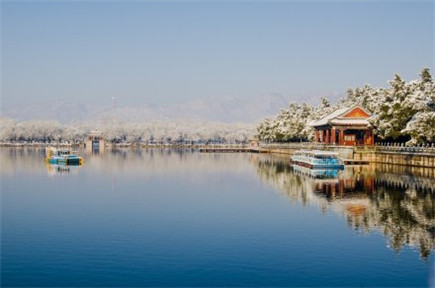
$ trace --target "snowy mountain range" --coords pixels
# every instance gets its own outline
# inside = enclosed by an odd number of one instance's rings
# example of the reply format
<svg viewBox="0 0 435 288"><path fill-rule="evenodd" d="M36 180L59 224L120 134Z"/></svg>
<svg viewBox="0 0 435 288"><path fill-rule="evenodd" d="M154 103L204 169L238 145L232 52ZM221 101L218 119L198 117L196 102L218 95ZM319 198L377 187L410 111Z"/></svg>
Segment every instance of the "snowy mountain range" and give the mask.
<svg viewBox="0 0 435 288"><path fill-rule="evenodd" d="M140 107L108 107L62 102L62 101L47 103L31 104L24 106L9 107L2 112L2 116L9 117L20 121L41 119L46 120L55 120L67 124L75 121L96 120L102 120L107 119L123 121L177 120L182 119L202 120L206 121L254 123L261 121L265 117L275 116L282 109L286 109L291 101L297 101L297 99L290 97L277 94L263 96L249 99L242 99L234 97L205 98L179 104L162 105L158 106L145 105Z"/></svg>

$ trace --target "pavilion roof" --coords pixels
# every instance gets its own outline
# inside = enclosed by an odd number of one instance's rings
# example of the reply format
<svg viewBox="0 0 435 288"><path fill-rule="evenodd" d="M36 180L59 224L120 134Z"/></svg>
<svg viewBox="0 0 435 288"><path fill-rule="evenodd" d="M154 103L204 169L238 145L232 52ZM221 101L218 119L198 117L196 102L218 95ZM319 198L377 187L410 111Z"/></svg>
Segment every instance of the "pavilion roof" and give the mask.
<svg viewBox="0 0 435 288"><path fill-rule="evenodd" d="M349 107L338 109L322 118L316 121L309 122L309 125L315 127L329 125L348 125L367 126L371 126L370 122L367 120L371 117L354 117L348 116L353 110L358 109L362 110L367 116L372 114L360 106L352 106L354 107Z"/></svg>

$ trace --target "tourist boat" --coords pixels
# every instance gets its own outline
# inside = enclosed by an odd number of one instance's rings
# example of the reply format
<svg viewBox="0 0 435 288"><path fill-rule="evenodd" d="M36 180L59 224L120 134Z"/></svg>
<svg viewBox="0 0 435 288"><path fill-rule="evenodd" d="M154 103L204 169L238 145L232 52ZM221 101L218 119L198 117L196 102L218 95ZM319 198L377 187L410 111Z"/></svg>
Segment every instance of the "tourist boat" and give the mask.
<svg viewBox="0 0 435 288"><path fill-rule="evenodd" d="M84 161L82 157L76 155L69 149L59 149L51 147L47 147L49 148L46 148L46 161L50 164L54 164L75 165L79 165L83 164Z"/></svg>
<svg viewBox="0 0 435 288"><path fill-rule="evenodd" d="M344 169L344 163L342 159L338 157L338 153L334 152L325 151L317 150L300 150L295 152L295 153L291 158L291 162L297 165L303 166L312 169Z"/></svg>

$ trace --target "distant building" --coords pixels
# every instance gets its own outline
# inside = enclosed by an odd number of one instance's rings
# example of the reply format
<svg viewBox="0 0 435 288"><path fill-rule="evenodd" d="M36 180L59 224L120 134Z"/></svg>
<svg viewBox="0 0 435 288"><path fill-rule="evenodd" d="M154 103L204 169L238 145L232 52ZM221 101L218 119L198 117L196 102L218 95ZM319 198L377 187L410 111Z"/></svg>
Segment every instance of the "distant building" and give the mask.
<svg viewBox="0 0 435 288"><path fill-rule="evenodd" d="M319 120L309 124L315 128L315 142L327 144L347 146L374 146L374 139L373 128L368 120L371 116L371 113L359 106L355 106L350 108L345 108L339 109Z"/></svg>
<svg viewBox="0 0 435 288"><path fill-rule="evenodd" d="M249 141L249 146L254 147L259 147L259 138L257 135L255 136L251 139Z"/></svg>
<svg viewBox="0 0 435 288"><path fill-rule="evenodd" d="M103 150L105 146L105 141L103 137L103 133L100 132L96 130L92 130L94 131L90 131L86 136L85 143L86 149L97 150Z"/></svg>

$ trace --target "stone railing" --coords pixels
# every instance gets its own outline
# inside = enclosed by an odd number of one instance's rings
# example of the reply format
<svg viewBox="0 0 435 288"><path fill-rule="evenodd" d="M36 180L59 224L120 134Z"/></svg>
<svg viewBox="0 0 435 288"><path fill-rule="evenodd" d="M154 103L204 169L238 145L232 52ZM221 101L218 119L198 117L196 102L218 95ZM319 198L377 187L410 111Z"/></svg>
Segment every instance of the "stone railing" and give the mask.
<svg viewBox="0 0 435 288"><path fill-rule="evenodd" d="M225 148L230 149L235 148L233 149L242 148L247 148L250 146L247 144L202 144L200 145L195 145L195 148L203 148L214 149Z"/></svg>
<svg viewBox="0 0 435 288"><path fill-rule="evenodd" d="M327 145L321 143L307 142L293 142L289 143L260 143L260 147L262 148L269 149L320 149L326 147Z"/></svg>
<svg viewBox="0 0 435 288"><path fill-rule="evenodd" d="M435 154L435 144L431 144L427 143L428 144L422 144L415 146L407 146L403 143L376 143L375 147L376 151L385 152L392 152L413 153L422 153Z"/></svg>
<svg viewBox="0 0 435 288"><path fill-rule="evenodd" d="M290 143L260 143L260 148L271 149L313 149L336 148L340 147L343 148L353 148L355 152L366 152L385 151L398 152L421 153L426 153L435 154L435 144L423 144L416 146L407 146L402 143L378 143L374 146L340 146L321 143L307 142L294 142Z"/></svg>

